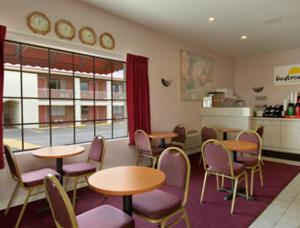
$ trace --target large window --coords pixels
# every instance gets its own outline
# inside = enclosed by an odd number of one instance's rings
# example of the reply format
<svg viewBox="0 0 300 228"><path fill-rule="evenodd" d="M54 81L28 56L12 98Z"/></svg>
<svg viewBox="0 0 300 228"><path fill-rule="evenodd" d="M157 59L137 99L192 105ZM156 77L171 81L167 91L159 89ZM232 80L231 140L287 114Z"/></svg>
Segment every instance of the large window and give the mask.
<svg viewBox="0 0 300 228"><path fill-rule="evenodd" d="M4 95L3 99L4 109L4 143L10 145L14 151L27 150L47 146L80 143L91 141L95 135L101 135L108 139L128 136L127 121L125 69L126 65L124 62L107 59L54 49L10 41L6 41L4 52Z"/></svg>

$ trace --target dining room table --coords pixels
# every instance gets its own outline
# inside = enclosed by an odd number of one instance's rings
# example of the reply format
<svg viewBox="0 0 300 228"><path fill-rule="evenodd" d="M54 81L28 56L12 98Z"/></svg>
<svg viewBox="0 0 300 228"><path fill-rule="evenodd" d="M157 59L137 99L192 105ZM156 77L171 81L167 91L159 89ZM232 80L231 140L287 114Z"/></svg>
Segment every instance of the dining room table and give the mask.
<svg viewBox="0 0 300 228"><path fill-rule="evenodd" d="M91 175L88 179L88 183L90 188L95 191L102 194L107 195L118 196L122 196L123 200L123 211L132 217L132 195L148 192L157 188L161 186L164 182L166 177L164 173L161 171L153 168L140 166L120 166L101 170Z"/></svg>
<svg viewBox="0 0 300 228"><path fill-rule="evenodd" d="M233 162L237 162L237 153L249 154L253 153L253 150L256 150L258 146L257 144L251 142L238 140L223 140L222 142L225 146L231 153L232 158ZM223 198L226 200L231 200L233 195L234 183L234 181L232 181L231 185L231 189L224 188L220 188L221 191L225 191L231 193ZM237 196L243 197L246 198L245 189L243 188L241 188L237 190ZM255 198L252 196L248 196L248 200L249 199L253 200Z"/></svg>
<svg viewBox="0 0 300 228"><path fill-rule="evenodd" d="M160 142L159 146L163 148L167 147L166 146L165 140L168 139L174 138L178 137L178 134L174 132L170 131L155 131L157 132L152 132L148 134L148 137L152 139L159 139L160 141Z"/></svg>
<svg viewBox="0 0 300 228"><path fill-rule="evenodd" d="M63 184L63 158L64 158L76 155L83 153L85 149L83 146L75 145L66 145L62 146L57 146L45 147L37 149L32 151L32 155L39 158L48 159L56 159L56 171L61 174L60 182Z"/></svg>

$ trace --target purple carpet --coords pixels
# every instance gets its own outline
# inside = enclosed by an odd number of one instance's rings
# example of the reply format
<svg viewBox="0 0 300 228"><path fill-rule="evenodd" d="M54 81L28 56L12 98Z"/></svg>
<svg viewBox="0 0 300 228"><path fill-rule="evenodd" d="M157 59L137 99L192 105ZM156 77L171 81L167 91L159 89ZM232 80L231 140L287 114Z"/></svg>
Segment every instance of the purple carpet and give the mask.
<svg viewBox="0 0 300 228"><path fill-rule="evenodd" d="M260 187L258 175L257 174L254 187L255 195L255 201L247 201L243 198L236 198L235 215L230 215L230 205L231 201L224 201L223 198L226 193L216 191L215 177L212 176L208 178L207 186L204 197L204 204L200 204L200 193L203 181L204 172L202 168L197 165L198 161L198 156L192 156L192 169L189 199L187 205L187 209L190 221L192 227L248 227L255 219L271 202L280 192L300 171L300 167L272 162L265 162L263 169L264 180L265 184L263 188ZM77 203L76 212L78 214L95 207L104 204L110 204L122 209L122 201L121 197L110 197L106 200L101 195L94 192L88 188L84 188L77 191L80 198ZM54 226L50 212L45 212L39 215L35 211L45 205L45 200L41 200L29 204L23 218L23 222L21 227L36 228L46 227L49 228ZM11 209L6 217L1 210L0 217L0 227L7 228L14 227L16 220L21 208L22 207L18 206ZM134 216L136 227L150 228L151 227L157 227ZM175 227L185 227L183 221Z"/></svg>

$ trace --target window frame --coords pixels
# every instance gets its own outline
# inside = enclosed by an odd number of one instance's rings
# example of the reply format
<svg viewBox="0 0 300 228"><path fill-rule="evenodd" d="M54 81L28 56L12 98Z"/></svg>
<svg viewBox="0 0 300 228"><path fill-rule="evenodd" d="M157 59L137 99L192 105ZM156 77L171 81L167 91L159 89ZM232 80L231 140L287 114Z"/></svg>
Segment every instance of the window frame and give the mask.
<svg viewBox="0 0 300 228"><path fill-rule="evenodd" d="M54 103L52 106L52 101L59 100L67 100L73 102L73 121L63 121L59 124L73 124L73 142L71 143L61 144L64 145L89 143L92 139L88 141L81 141L76 138L76 123L93 123L93 135L97 136L97 123L106 121L110 121L111 125L110 129L111 137L107 137L106 139L111 139L124 138L128 137L128 117L124 111L124 117L120 118L113 118L113 111L114 103L119 101L124 102L124 110L127 111L127 95L124 91L125 99L114 98L113 93L113 82L119 82L126 85L126 63L125 61L106 58L82 53L73 51L66 50L22 42L11 40L5 40L5 43L17 44L20 49L19 62L21 67L17 70L13 69L8 69L4 67L4 71L17 71L20 75L20 96L6 96L3 93L3 100L8 99L16 99L20 100L20 112L21 114L20 123L3 123L3 128L8 127L18 127L21 131L22 149L13 151L18 152L27 151L32 149L25 149L25 141L24 126L29 125L49 125L49 146L53 146L53 128L52 124L58 124L52 118L53 114L51 110L52 107L56 106ZM48 72L44 73L48 79L48 84L45 88L49 90L48 97L33 97L23 96L24 94L23 74L31 71L23 70L22 59L23 46L29 46L35 48L40 48L48 51ZM55 73L51 73L51 64L50 55L51 51L63 52L63 53L72 55L72 63L73 71L72 69L73 91L73 95L71 98L63 97L59 98L51 97L51 80L57 80L57 76L64 76ZM75 61L74 63L75 56L85 56L93 59L93 76L88 80L92 79L94 84L93 89L93 98L75 98L75 78L86 79L86 77L76 75L75 70ZM100 79L106 81L104 82L110 81L110 91L109 98L96 98L96 85L95 87L96 80L100 80L96 77L96 69L95 65L96 59L100 60L109 61L111 69L109 75L110 75L109 79ZM24 122L24 100L45 100L49 102L47 106L49 107L46 113L48 116L48 121L42 122L39 118L37 122ZM76 112L75 108L78 101L92 101L93 103L92 107L94 107L93 119L89 120L82 119L80 120L76 120ZM111 111L111 115L104 118L96 118L96 108L102 105L96 105L97 101L105 101L108 103L106 107L110 105ZM114 122L123 120L127 122L126 136L115 136ZM123 80L116 80L113 76L113 67L114 63L119 63L124 65L124 76ZM79 86L80 92L81 94L81 86ZM51 76L56 76L55 78L51 78ZM40 148L39 146L33 149ZM5 51L4 53L4 59L5 57Z"/></svg>

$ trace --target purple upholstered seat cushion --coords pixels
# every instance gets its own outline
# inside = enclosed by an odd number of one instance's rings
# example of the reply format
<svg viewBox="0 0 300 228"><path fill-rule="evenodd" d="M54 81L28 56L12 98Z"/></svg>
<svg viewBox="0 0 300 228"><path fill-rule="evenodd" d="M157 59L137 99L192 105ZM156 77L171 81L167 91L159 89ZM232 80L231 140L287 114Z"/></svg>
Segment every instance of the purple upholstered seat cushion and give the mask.
<svg viewBox="0 0 300 228"><path fill-rule="evenodd" d="M76 176L91 173L96 171L96 165L90 163L84 162L80 163L76 163L68 164L63 165L63 171L64 175L69 176Z"/></svg>
<svg viewBox="0 0 300 228"><path fill-rule="evenodd" d="M43 180L46 175L50 174L54 175L58 178L60 178L60 174L54 170L49 168L41 168L43 169L35 170L27 172L21 174L21 177L25 186L30 187L38 185L43 184Z"/></svg>
<svg viewBox="0 0 300 228"><path fill-rule="evenodd" d="M159 190L155 190L153 191L136 195L133 196L133 210L140 214L152 219L158 219L170 214L175 211L181 207L181 199L177 196L170 193Z"/></svg>
<svg viewBox="0 0 300 228"><path fill-rule="evenodd" d="M250 166L254 166L254 165L258 164L258 160L257 157L252 157L238 156L237 161L243 163L246 167Z"/></svg>
<svg viewBox="0 0 300 228"><path fill-rule="evenodd" d="M102 205L104 206L97 207L81 214L77 216L76 215L78 226L80 228L86 228L90 227L97 228L129 228L134 227L134 221L131 216L130 216L118 209L114 207L107 205Z"/></svg>
<svg viewBox="0 0 300 228"><path fill-rule="evenodd" d="M245 169L245 165L241 163L233 162L233 167L234 175L238 175L244 171ZM231 175L229 167L228 169L223 169L211 167L209 167L208 170L214 172L221 173L219 174Z"/></svg>

